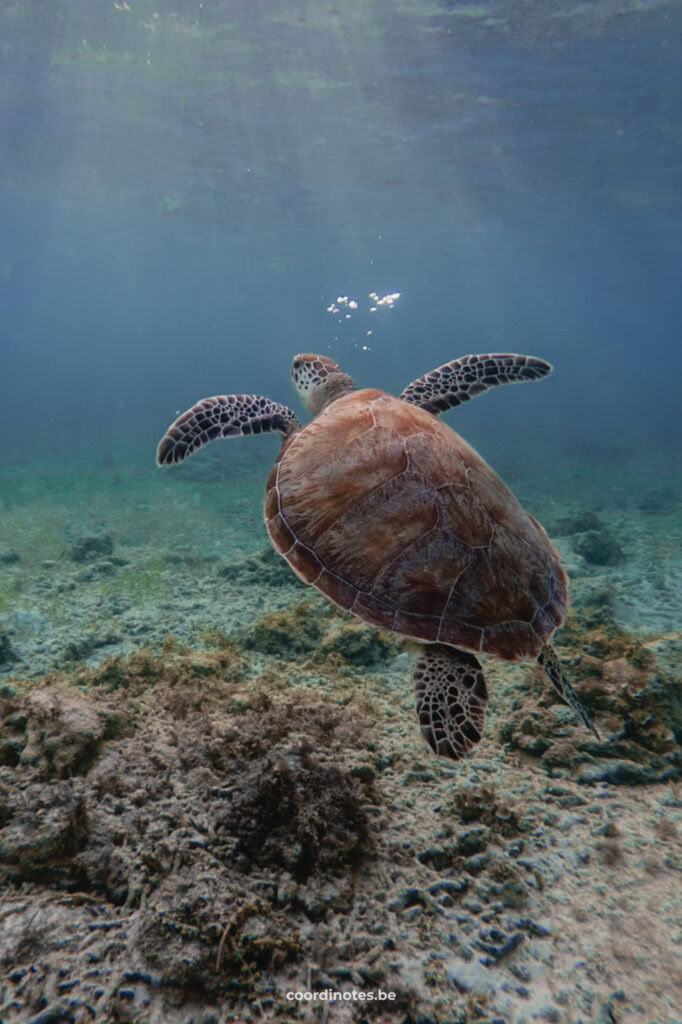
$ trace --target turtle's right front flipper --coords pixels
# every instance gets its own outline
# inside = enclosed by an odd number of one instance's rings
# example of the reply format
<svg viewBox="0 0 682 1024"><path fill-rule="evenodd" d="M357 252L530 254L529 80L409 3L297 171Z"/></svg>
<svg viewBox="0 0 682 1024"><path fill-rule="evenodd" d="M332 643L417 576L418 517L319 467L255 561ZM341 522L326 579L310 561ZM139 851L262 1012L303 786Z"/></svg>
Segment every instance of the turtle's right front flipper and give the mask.
<svg viewBox="0 0 682 1024"><path fill-rule="evenodd" d="M168 429L158 446L156 460L158 465L169 465L182 462L205 444L220 438L277 431L286 437L301 427L298 419L290 409L265 397L256 395L222 395L203 399L180 416Z"/></svg>

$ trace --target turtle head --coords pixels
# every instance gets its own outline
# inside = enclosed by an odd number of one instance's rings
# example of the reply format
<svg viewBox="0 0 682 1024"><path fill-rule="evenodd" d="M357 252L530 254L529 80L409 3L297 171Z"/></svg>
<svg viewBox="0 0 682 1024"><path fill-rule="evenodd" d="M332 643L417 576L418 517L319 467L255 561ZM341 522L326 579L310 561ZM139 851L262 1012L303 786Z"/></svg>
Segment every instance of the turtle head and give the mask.
<svg viewBox="0 0 682 1024"><path fill-rule="evenodd" d="M313 354L299 354L294 357L291 370L292 381L303 403L310 413L315 416L335 400L344 394L357 390L354 381L330 358Z"/></svg>

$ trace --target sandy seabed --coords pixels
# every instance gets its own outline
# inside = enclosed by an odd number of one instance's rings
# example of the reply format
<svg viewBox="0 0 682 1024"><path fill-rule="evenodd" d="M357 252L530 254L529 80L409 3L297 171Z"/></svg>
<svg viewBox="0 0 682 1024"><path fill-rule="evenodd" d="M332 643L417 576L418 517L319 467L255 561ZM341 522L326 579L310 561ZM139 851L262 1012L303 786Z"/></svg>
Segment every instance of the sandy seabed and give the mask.
<svg viewBox="0 0 682 1024"><path fill-rule="evenodd" d="M677 477L634 478L632 472L567 464L554 474L508 481L561 548L571 581L572 614L556 646L601 731L599 743L558 703L536 666L485 661L491 700L485 736L472 757L454 765L433 757L416 727L406 656L399 641L334 610L267 549L259 509L269 464L265 448L255 458L209 456L168 476L128 461L83 459L77 468L10 466L1 475L0 596L0 1018L3 1022L116 1021L162 1024L285 1021L505 1024L679 1024L682 999L681 690L682 488Z"/></svg>

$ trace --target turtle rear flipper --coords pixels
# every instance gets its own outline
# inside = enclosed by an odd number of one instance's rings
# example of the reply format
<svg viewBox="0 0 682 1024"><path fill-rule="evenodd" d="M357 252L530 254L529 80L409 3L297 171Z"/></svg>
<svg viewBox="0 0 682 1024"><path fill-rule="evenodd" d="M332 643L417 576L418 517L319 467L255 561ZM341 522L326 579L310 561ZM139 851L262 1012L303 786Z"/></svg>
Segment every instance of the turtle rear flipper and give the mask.
<svg viewBox="0 0 682 1024"><path fill-rule="evenodd" d="M413 648L411 652L417 715L422 733L435 753L457 761L472 749L480 739L484 724L488 693L484 675L480 664L472 654L442 644L430 644Z"/></svg>
<svg viewBox="0 0 682 1024"><path fill-rule="evenodd" d="M158 446L156 460L158 465L168 465L182 462L205 444L220 438L277 431L285 437L301 427L298 419L290 409L265 397L256 395L222 395L203 399L180 416L168 429Z"/></svg>
<svg viewBox="0 0 682 1024"><path fill-rule="evenodd" d="M552 372L552 366L543 360L529 356L513 354L481 354L461 357L438 368L411 383L400 395L401 399L436 415L465 402L497 385L540 379Z"/></svg>
<svg viewBox="0 0 682 1024"><path fill-rule="evenodd" d="M555 690L566 703L571 706L585 726L600 740L601 738L588 713L584 707L578 695L563 672L557 655L551 644L545 644L541 650L537 660L549 678Z"/></svg>

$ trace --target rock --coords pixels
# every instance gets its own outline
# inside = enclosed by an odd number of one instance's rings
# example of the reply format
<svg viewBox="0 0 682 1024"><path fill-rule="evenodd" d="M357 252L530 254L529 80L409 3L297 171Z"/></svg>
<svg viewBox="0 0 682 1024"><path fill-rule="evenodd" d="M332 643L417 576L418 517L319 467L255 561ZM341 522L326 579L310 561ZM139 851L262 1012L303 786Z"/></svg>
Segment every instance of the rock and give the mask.
<svg viewBox="0 0 682 1024"><path fill-rule="evenodd" d="M604 782L616 785L640 785L666 781L671 777L672 769L667 769L657 772L648 766L638 764L629 761L615 760L601 764L589 766L583 769L577 778L579 783L591 785Z"/></svg>
<svg viewBox="0 0 682 1024"><path fill-rule="evenodd" d="M480 853L467 859L464 864L464 870L471 875L478 875L486 868L490 861L490 855L486 853Z"/></svg>
<svg viewBox="0 0 682 1024"><path fill-rule="evenodd" d="M428 913L436 913L441 914L442 910L427 892L417 888L408 888L402 890L395 899L388 905L389 909L397 913L406 911L417 907L424 910Z"/></svg>
<svg viewBox="0 0 682 1024"><path fill-rule="evenodd" d="M357 864L368 851L369 823L363 800L365 795L359 782L354 778L346 765L322 762L307 751L300 753L280 748L268 749L265 740L263 752L239 772L228 810L216 818L214 829L222 842L233 841L235 858L243 857L249 865L284 867L299 881L306 881L312 872L323 873ZM330 806L334 808L333 816L328 815Z"/></svg>
<svg viewBox="0 0 682 1024"><path fill-rule="evenodd" d="M93 563L92 570L97 576L111 575L116 571L117 563L112 559L103 559Z"/></svg>
<svg viewBox="0 0 682 1024"><path fill-rule="evenodd" d="M38 689L15 704L11 713L0 725L0 740L13 738L21 765L36 765L42 776L64 778L85 773L96 758L102 739L125 732L124 716L112 709L102 707L98 712L78 691L62 694L48 689ZM3 758L8 758L6 749Z"/></svg>
<svg viewBox="0 0 682 1024"><path fill-rule="evenodd" d="M500 738L527 753L542 757L542 766L551 773L580 776L581 784L609 781L619 784L641 784L677 778L682 774L682 751L678 737L682 734L682 691L678 683L682 670L682 644L677 636L646 642L617 629L607 627L576 633L575 648L571 642L561 660L566 659L575 687L602 734L601 742L591 738L575 717L567 717L562 705L545 703L554 697L546 691L539 697L529 696L506 717L500 729ZM570 640L572 627L569 621L566 631Z"/></svg>
<svg viewBox="0 0 682 1024"><path fill-rule="evenodd" d="M461 960L450 966L447 973L449 981L463 994L473 992L479 995L493 995L495 991L495 982L484 967L478 963Z"/></svg>
<svg viewBox="0 0 682 1024"><path fill-rule="evenodd" d="M676 512L680 505L680 501L674 491L669 487L663 487L650 489L638 503L638 509L646 514L653 514L664 515Z"/></svg>
<svg viewBox="0 0 682 1024"><path fill-rule="evenodd" d="M29 1024L60 1024L60 1022L66 1022L66 1024L72 1024L76 1019L70 1008L62 1004L54 1004L30 1019Z"/></svg>
<svg viewBox="0 0 682 1024"><path fill-rule="evenodd" d="M91 633L79 639L75 638L70 641L65 647L63 651L63 657L65 661L82 661L89 657L95 650L107 646L115 645L121 641L121 635L112 631L99 634Z"/></svg>
<svg viewBox="0 0 682 1024"><path fill-rule="evenodd" d="M520 946L524 939L523 933L518 931L509 936L497 928L483 929L479 932L479 938L474 940L474 945L490 956L495 963L499 962Z"/></svg>
<svg viewBox="0 0 682 1024"><path fill-rule="evenodd" d="M443 892L450 894L460 895L467 891L469 885L468 880L464 878L458 879L442 879L433 883L428 886L428 892L433 895Z"/></svg>
<svg viewBox="0 0 682 1024"><path fill-rule="evenodd" d="M447 846L437 847L429 847L418 854L418 859L421 863L429 866L438 871L446 870L451 867L456 854L456 850L454 846Z"/></svg>
<svg viewBox="0 0 682 1024"><path fill-rule="evenodd" d="M572 514L561 518L555 522L552 532L560 536L567 536L592 531L601 530L605 525L592 510L583 509Z"/></svg>
<svg viewBox="0 0 682 1024"><path fill-rule="evenodd" d="M395 911L400 911L417 904L421 903L424 897L422 891L416 888L409 888L401 891L395 900L389 904L389 909Z"/></svg>
<svg viewBox="0 0 682 1024"><path fill-rule="evenodd" d="M602 566L618 564L624 560L624 553L617 539L607 529L602 530L591 530L579 536L574 543L574 548L578 554L582 555L588 563Z"/></svg>
<svg viewBox="0 0 682 1024"><path fill-rule="evenodd" d="M107 557L113 555L114 543L112 536L108 534L102 535L95 535L85 536L81 538L72 545L68 556L70 560L77 563L81 563L93 561L101 557Z"/></svg>
<svg viewBox="0 0 682 1024"><path fill-rule="evenodd" d="M485 826L476 826L460 833L457 838L456 849L458 853L464 856L469 856L479 853L485 849L490 839L490 829Z"/></svg>
<svg viewBox="0 0 682 1024"><path fill-rule="evenodd" d="M9 665L20 660L13 648L8 633L0 627L0 666Z"/></svg>
<svg viewBox="0 0 682 1024"><path fill-rule="evenodd" d="M514 919L512 923L515 928L520 929L535 937L550 937L553 931L547 926L528 917L520 918Z"/></svg>
<svg viewBox="0 0 682 1024"><path fill-rule="evenodd" d="M216 573L219 578L230 581L235 581L246 585L276 587L289 586L296 589L305 587L288 565L285 559L269 547L241 561L223 565Z"/></svg>
<svg viewBox="0 0 682 1024"><path fill-rule="evenodd" d="M511 909L520 909L526 904L528 896L527 888L518 869L504 857L498 857L493 860L489 868L487 878L487 896L488 900L502 903L504 907Z"/></svg>
<svg viewBox="0 0 682 1024"><path fill-rule="evenodd" d="M380 960L371 965L359 965L357 969L360 977L369 989L379 986L385 981L387 974L387 967L384 961Z"/></svg>
<svg viewBox="0 0 682 1024"><path fill-rule="evenodd" d="M244 646L248 649L254 649L262 653L286 659L296 659L302 654L312 653L318 646L323 632L320 618L313 610L311 603L306 601L286 610L269 613L260 618L244 637Z"/></svg>
<svg viewBox="0 0 682 1024"><path fill-rule="evenodd" d="M403 777L403 784L407 785L413 783L427 783L434 782L436 778L435 773L424 770L407 771Z"/></svg>
<svg viewBox="0 0 682 1024"><path fill-rule="evenodd" d="M544 1022L547 1024L560 1024L561 1018L561 1014L559 1010L550 1003L544 1003L533 1015L533 1019Z"/></svg>
<svg viewBox="0 0 682 1024"><path fill-rule="evenodd" d="M615 610L615 591L613 587L600 581L592 581L588 579L581 579L579 586L574 587L572 605L582 628L589 630L601 627L613 627L616 621Z"/></svg>
<svg viewBox="0 0 682 1024"><path fill-rule="evenodd" d="M515 834L519 830L518 817L517 813L503 801L492 785L476 785L459 789L455 794L453 807L463 823L478 822L487 825L492 832L506 836Z"/></svg>
<svg viewBox="0 0 682 1024"><path fill-rule="evenodd" d="M351 774L355 777L366 783L370 783L374 781L377 775L371 765L367 764L360 764L355 766L351 770Z"/></svg>
<svg viewBox="0 0 682 1024"><path fill-rule="evenodd" d="M87 820L82 799L68 782L56 782L47 786L33 785L23 791L21 802L16 804L8 824L0 829L0 865L19 879L42 881L61 879L63 872L63 866L84 844L87 833Z"/></svg>
<svg viewBox="0 0 682 1024"><path fill-rule="evenodd" d="M363 667L371 667L381 664L385 664L396 654L397 644L389 635L363 623L350 622L341 624L329 631L323 638L316 651L315 660L327 660L331 658L339 657L350 664Z"/></svg>
<svg viewBox="0 0 682 1024"><path fill-rule="evenodd" d="M663 860L664 866L670 870L674 870L682 872L682 853L675 851L671 851L666 854Z"/></svg>

